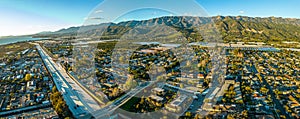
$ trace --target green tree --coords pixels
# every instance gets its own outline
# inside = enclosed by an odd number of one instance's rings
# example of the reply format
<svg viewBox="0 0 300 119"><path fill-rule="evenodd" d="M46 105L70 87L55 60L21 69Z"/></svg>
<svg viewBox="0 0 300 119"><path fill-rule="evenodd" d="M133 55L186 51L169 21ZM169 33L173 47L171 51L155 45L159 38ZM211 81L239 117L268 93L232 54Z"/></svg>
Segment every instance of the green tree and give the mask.
<svg viewBox="0 0 300 119"><path fill-rule="evenodd" d="M119 62L122 63L126 62L123 60L125 60L124 56L120 56L119 58Z"/></svg>
<svg viewBox="0 0 300 119"><path fill-rule="evenodd" d="M27 81L27 82L31 80L32 76L31 78L31 74L26 74L25 77L25 81Z"/></svg>
<svg viewBox="0 0 300 119"><path fill-rule="evenodd" d="M187 117L191 117L192 116L191 111L190 113L189 111L185 113L186 118Z"/></svg>
<svg viewBox="0 0 300 119"><path fill-rule="evenodd" d="M134 77L132 77L128 78L128 79L125 83L125 87L127 90L133 88L137 86L137 82L132 78Z"/></svg>

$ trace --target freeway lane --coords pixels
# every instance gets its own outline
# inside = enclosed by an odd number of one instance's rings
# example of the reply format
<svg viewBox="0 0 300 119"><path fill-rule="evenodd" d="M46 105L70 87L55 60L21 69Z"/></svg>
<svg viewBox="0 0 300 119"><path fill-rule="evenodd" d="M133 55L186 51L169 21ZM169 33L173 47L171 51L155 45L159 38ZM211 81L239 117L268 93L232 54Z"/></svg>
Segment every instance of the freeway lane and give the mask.
<svg viewBox="0 0 300 119"><path fill-rule="evenodd" d="M50 63L52 59L47 55L43 51L40 46L37 46L37 48L49 72L50 74L51 72L54 81L58 90L58 91L62 92L63 98L64 98L66 102L69 107L70 111L72 112L74 116L78 118L81 115L86 113L86 110L84 110L81 108L74 108L72 107L76 106L75 100L78 100L75 97L73 92L71 90L70 92L70 87L67 86L65 82L64 82L62 78L54 68L53 64Z"/></svg>
<svg viewBox="0 0 300 119"><path fill-rule="evenodd" d="M44 50L37 44L36 43L38 51L44 62L47 68L52 75L55 83L58 90L63 93L63 96L66 101L67 105L68 105L70 110L76 118L80 118L82 117L90 114L90 112L94 112L96 110L100 109L100 107L95 100L81 88L72 80L70 78L67 73L63 70L61 66L57 65L48 54L46 54Z"/></svg>
<svg viewBox="0 0 300 119"><path fill-rule="evenodd" d="M100 108L97 102L87 93L78 85L72 80L74 79L71 79L67 73L62 67L60 64L56 64L59 66L57 66L57 70L62 73L63 73L67 74L63 77L66 77L64 78L68 85L73 88L74 91L73 91L80 100L85 100L83 101L82 102L84 106L85 104L85 106L89 111L90 112L96 111L96 110L100 109Z"/></svg>

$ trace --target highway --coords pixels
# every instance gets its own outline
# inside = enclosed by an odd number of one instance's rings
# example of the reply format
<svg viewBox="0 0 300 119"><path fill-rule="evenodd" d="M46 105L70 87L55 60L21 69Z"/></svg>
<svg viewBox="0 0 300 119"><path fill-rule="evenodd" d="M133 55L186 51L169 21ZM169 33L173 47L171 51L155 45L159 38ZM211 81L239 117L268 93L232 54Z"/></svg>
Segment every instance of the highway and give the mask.
<svg viewBox="0 0 300 119"><path fill-rule="evenodd" d="M75 118L82 118L86 117L91 114L90 113L100 109L100 107L97 102L76 83L69 77L67 73L60 65L61 64L56 64L48 54L42 49L40 45L36 44L37 49L40 55L43 60L46 67L53 78L53 80L57 88L62 94L64 99L69 107L70 110Z"/></svg>

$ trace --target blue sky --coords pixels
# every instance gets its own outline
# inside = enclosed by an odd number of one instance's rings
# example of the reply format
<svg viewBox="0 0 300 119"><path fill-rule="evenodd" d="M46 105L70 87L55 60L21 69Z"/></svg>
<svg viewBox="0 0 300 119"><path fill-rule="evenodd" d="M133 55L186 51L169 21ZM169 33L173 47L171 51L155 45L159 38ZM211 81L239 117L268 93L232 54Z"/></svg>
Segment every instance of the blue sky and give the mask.
<svg viewBox="0 0 300 119"><path fill-rule="evenodd" d="M212 16L221 15L231 15L235 16L240 15L246 16L265 17L272 16L283 17L300 18L300 1L298 0L195 0L204 10L200 8L192 2L185 2L191 0L108 0L104 2L101 0L0 0L0 36L30 34L43 31L52 31L71 26L78 26L84 24L88 24L87 22L91 21L97 23L112 21L118 22L123 20L140 19L146 19L157 16L176 15ZM155 8L162 8L164 9L154 10L151 8L140 10L132 11L133 8L140 7L147 7L151 6ZM163 10L167 8L167 12Z"/></svg>

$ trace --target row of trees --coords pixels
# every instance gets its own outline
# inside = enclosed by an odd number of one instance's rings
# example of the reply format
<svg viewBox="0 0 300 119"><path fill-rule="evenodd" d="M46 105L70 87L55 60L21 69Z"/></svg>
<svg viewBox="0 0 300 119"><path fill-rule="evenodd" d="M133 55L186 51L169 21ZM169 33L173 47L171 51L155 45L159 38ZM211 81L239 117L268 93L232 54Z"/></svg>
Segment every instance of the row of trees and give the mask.
<svg viewBox="0 0 300 119"><path fill-rule="evenodd" d="M52 93L50 97L50 99L52 103L54 110L58 113L56 114L60 115L58 116L66 119L73 118L73 116L68 107L68 106L64 100L62 95L57 89L55 85L52 89Z"/></svg>

